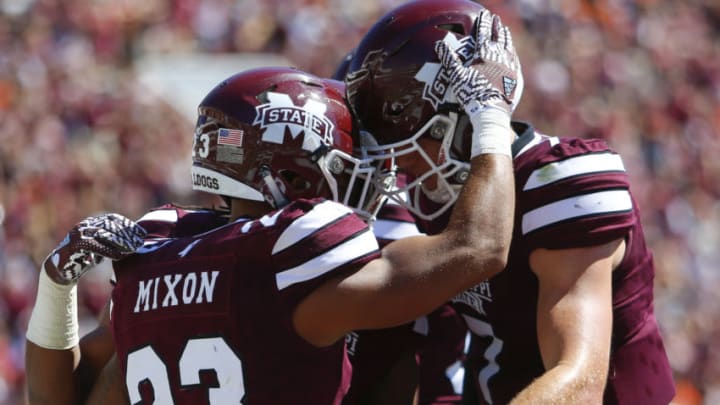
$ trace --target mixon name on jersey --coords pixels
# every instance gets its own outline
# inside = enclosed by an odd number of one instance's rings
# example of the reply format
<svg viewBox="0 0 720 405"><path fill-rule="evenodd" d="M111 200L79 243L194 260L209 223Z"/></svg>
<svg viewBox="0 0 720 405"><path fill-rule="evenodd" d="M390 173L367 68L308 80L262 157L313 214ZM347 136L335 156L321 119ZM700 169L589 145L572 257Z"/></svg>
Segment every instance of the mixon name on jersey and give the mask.
<svg viewBox="0 0 720 405"><path fill-rule="evenodd" d="M183 274L169 274L145 280L138 280L138 293L133 313L152 311L161 308L173 307L180 305L200 304L213 302L216 282L219 271L203 271L201 272L191 272Z"/></svg>

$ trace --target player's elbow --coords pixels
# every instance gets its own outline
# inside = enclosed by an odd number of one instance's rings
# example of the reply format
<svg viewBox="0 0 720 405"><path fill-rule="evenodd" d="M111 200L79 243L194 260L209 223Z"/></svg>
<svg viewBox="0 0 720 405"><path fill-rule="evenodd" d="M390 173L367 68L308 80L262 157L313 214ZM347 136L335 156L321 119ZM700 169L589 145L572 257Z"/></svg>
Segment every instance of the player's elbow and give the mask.
<svg viewBox="0 0 720 405"><path fill-rule="evenodd" d="M503 235L499 232L495 234L491 233L485 233L477 232L473 239L474 239L474 246L478 251L495 271L496 273L501 271L507 266L511 242L511 238L509 233Z"/></svg>
<svg viewBox="0 0 720 405"><path fill-rule="evenodd" d="M496 275L506 268L508 261L508 250L501 246L491 246L491 247L480 249L476 255L478 260L476 266L481 266L487 274L488 278Z"/></svg>
<svg viewBox="0 0 720 405"><path fill-rule="evenodd" d="M555 383L559 389L558 394L564 398L572 400L572 403L588 403L593 404L602 402L607 379L607 373L604 368L600 367L593 368L583 367L574 367L567 364L562 364L554 367L555 379ZM568 402L562 400L558 402Z"/></svg>
<svg viewBox="0 0 720 405"><path fill-rule="evenodd" d="M467 265L475 269L481 269L482 278L487 279L501 272L507 266L509 251L509 239L489 237L487 235L474 238L470 235L465 234L460 237L465 239L463 242L467 249L468 254L466 258L468 262Z"/></svg>
<svg viewBox="0 0 720 405"><path fill-rule="evenodd" d="M573 393L568 396L573 398L576 403L587 403L591 404L598 403L596 404L602 403L606 382L593 379L591 380L580 380L574 388Z"/></svg>
<svg viewBox="0 0 720 405"><path fill-rule="evenodd" d="M463 221L458 221L450 224L446 230L453 246L458 246L470 252L475 265L481 265L488 273L496 274L503 270L507 265L511 242L512 226L509 221L497 221L494 226L477 227L475 226L467 226Z"/></svg>

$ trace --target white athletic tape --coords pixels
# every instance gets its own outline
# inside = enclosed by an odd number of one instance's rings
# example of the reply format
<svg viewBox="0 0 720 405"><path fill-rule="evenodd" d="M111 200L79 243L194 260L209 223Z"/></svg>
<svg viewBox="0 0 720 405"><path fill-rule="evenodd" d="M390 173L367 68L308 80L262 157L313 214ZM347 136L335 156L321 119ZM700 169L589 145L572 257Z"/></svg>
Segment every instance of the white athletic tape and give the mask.
<svg viewBox="0 0 720 405"><path fill-rule="evenodd" d="M504 110L500 108L491 106L483 106L485 107L473 109L469 108L465 110L469 113L470 120L473 127L473 134L471 152L471 157L491 153L512 156L511 149L512 137L513 132L510 125L510 119L508 113Z"/></svg>
<svg viewBox="0 0 720 405"><path fill-rule="evenodd" d="M38 284L37 298L30 317L26 338L35 344L46 349L63 350L71 348L77 345L79 341L77 306L77 288L75 283L68 285L61 285L54 282L49 278L43 269L41 269Z"/></svg>

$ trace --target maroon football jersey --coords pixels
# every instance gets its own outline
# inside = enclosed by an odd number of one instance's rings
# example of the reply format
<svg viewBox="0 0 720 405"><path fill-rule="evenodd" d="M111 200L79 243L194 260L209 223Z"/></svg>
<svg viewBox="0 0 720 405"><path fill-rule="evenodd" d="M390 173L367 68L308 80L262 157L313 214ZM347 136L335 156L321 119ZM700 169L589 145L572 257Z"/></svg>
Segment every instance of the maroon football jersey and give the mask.
<svg viewBox="0 0 720 405"><path fill-rule="evenodd" d="M598 245L623 237L627 244L625 257L613 274L613 329L609 375L604 402L608 404L668 404L674 395L674 385L670 368L653 312L653 287L654 269L651 254L645 244L638 209L630 193L628 179L620 156L610 150L604 141L550 137L535 132L532 127L515 123L522 134L513 146L516 188L516 205L514 233L507 268L498 275L455 297L452 304L462 314L473 334L466 364L465 403L507 403L520 391L544 372L536 335L537 279L529 265L529 255L536 248L562 249ZM447 215L441 219L423 224L429 233L436 233L445 226Z"/></svg>
<svg viewBox="0 0 720 405"><path fill-rule="evenodd" d="M257 220L239 220L206 232L189 236L163 237L147 243L140 251L115 265L116 284L112 294L111 321L118 357L132 403L214 404L219 403L270 404L339 404L350 383L350 368L342 340L325 348L316 348L297 335L292 323L292 314L297 304L328 277L353 270L378 255L378 245L370 229L347 208L337 203L323 200L300 200ZM163 218L144 218L146 224Z"/></svg>
<svg viewBox="0 0 720 405"><path fill-rule="evenodd" d="M449 405L461 403L467 328L464 320L451 305L447 303L427 316L428 330L417 352L417 359L419 367L418 405Z"/></svg>
<svg viewBox="0 0 720 405"><path fill-rule="evenodd" d="M394 366L405 356L415 357L419 367L418 383L420 392L419 405L459 403L460 397L451 380L460 368L466 330L463 319L448 305L409 323L388 329L354 331L347 336L347 350L353 367L352 384L343 405L366 404L371 402L376 389L382 385ZM390 201L379 212L373 226L373 231L381 247L395 240L422 234L418 229L413 217L406 209ZM436 350L428 351L423 349L429 345Z"/></svg>
<svg viewBox="0 0 720 405"><path fill-rule="evenodd" d="M169 238L190 236L211 230L223 225L227 224L229 217L229 212L227 211L203 208L197 208L183 207L173 204L165 204L165 205L152 209L135 222L141 226L147 231L146 239Z"/></svg>
<svg viewBox="0 0 720 405"><path fill-rule="evenodd" d="M436 311L415 321L393 328L352 332L347 337L347 352L353 368L351 387L343 402L344 405L357 403L368 398L403 355L416 355L420 371L419 380L419 405L459 403L461 383L451 381L462 375L461 364L466 327L461 317L450 306L444 306ZM227 213L223 211L183 207L169 204L151 210L136 222L147 230L149 240L193 235L213 229L227 222ZM390 201L381 209L373 226L373 231L381 247L395 240L420 234L414 219L406 209ZM425 350L425 347L431 347L438 350Z"/></svg>

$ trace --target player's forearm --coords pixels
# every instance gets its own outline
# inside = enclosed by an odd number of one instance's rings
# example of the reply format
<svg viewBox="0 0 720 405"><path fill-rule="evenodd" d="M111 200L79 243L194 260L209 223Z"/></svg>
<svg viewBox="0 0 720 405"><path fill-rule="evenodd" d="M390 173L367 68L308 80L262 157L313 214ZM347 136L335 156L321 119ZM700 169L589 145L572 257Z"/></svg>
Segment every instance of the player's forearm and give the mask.
<svg viewBox="0 0 720 405"><path fill-rule="evenodd" d="M362 328L373 328L394 326L430 312L455 295L487 279L501 271L506 265L511 237L514 206L514 180L510 156L495 154L483 154L473 159L469 179L463 187L447 228L440 235L411 237L395 241L384 248L382 260L374 261L350 280L345 280L341 287L357 291L364 287L348 287L375 285L365 303L356 307L374 314L372 318L365 316L369 323ZM377 299L378 291L382 292L383 299Z"/></svg>
<svg viewBox="0 0 720 405"><path fill-rule="evenodd" d="M541 405L546 404L550 405L575 404L598 404L602 403L604 389L606 381L606 373L601 371L589 372L583 372L570 366L558 365L544 374L527 387L514 398L510 405Z"/></svg>
<svg viewBox="0 0 720 405"><path fill-rule="evenodd" d="M75 225L42 264L39 275L36 300L31 313L27 329L26 370L29 404L71 404L83 401L101 369L114 350L111 334L99 333L81 342L79 336L77 284L79 278L106 257L117 260L133 252L142 245L146 231L132 221L118 214L104 214L99 216L89 217ZM106 331L107 322L101 322L102 329ZM91 339L98 344L88 344Z"/></svg>
<svg viewBox="0 0 720 405"><path fill-rule="evenodd" d="M96 374L86 362L81 362L81 346L87 346L79 339L79 324L77 310L77 288L74 282L66 285L55 283L43 268L39 275L37 295L28 325L25 363L28 392L28 403L33 404L73 404L81 402L85 396L84 390L91 385ZM88 359L103 357L87 355ZM89 382L88 376L94 376ZM113 345L109 345L111 351Z"/></svg>
<svg viewBox="0 0 720 405"><path fill-rule="evenodd" d="M511 236L514 205L514 183L510 157L496 154L486 154L475 158L472 163L472 172L460 195L447 228L440 235L413 237L395 241L384 248L382 260L375 261L362 272L358 272L347 285L377 285L364 304L356 307L375 314L363 328L373 328L393 326L430 312L453 296L487 279L501 271L506 266ZM383 300L377 299L377 291L383 291Z"/></svg>
<svg viewBox="0 0 720 405"><path fill-rule="evenodd" d="M480 63L466 66L457 49L444 40L435 42L435 49L443 70L449 75L451 91L469 119L472 129L470 149L471 171L454 208L448 229L451 242L459 242L459 246L470 248L470 255L476 259L466 264L472 268L476 283L482 281L497 273L505 267L512 233L514 206L514 182L511 146L516 136L511 127L510 120L515 93L493 79L498 75L511 82L517 80L518 72L517 55L511 41L509 31L496 16L484 9L475 28L474 54Z"/></svg>
<svg viewBox="0 0 720 405"><path fill-rule="evenodd" d="M74 371L79 363L80 356L78 342L77 292L74 283L66 285L56 283L47 274L45 270L41 269L38 281L37 297L28 323L26 351L26 373L29 404L71 404L76 402L74 378Z"/></svg>
<svg viewBox="0 0 720 405"><path fill-rule="evenodd" d="M103 318L99 327L82 337L78 346L63 350L58 350L43 348L27 340L26 359L26 374L29 404L71 404L82 403L95 383L100 373L114 353L114 344L110 331Z"/></svg>
<svg viewBox="0 0 720 405"><path fill-rule="evenodd" d="M477 262L473 265L479 283L505 268L511 240L515 202L514 189L514 178L511 157L500 154L482 154L472 159L471 174L458 199L447 229L458 241L454 242L459 246L466 244L473 250L473 257Z"/></svg>
<svg viewBox="0 0 720 405"><path fill-rule="evenodd" d="M97 382L94 384L86 402L87 405L93 405L97 404L104 405L121 405L130 403L129 399L125 390L125 384L117 363L117 359L114 355L108 362L98 377Z"/></svg>
<svg viewBox="0 0 720 405"><path fill-rule="evenodd" d="M39 346L27 340L25 358L28 404L33 405L47 404L60 405L77 403L75 388L74 373L79 361L79 348L76 346L70 349L60 350L47 349Z"/></svg>

